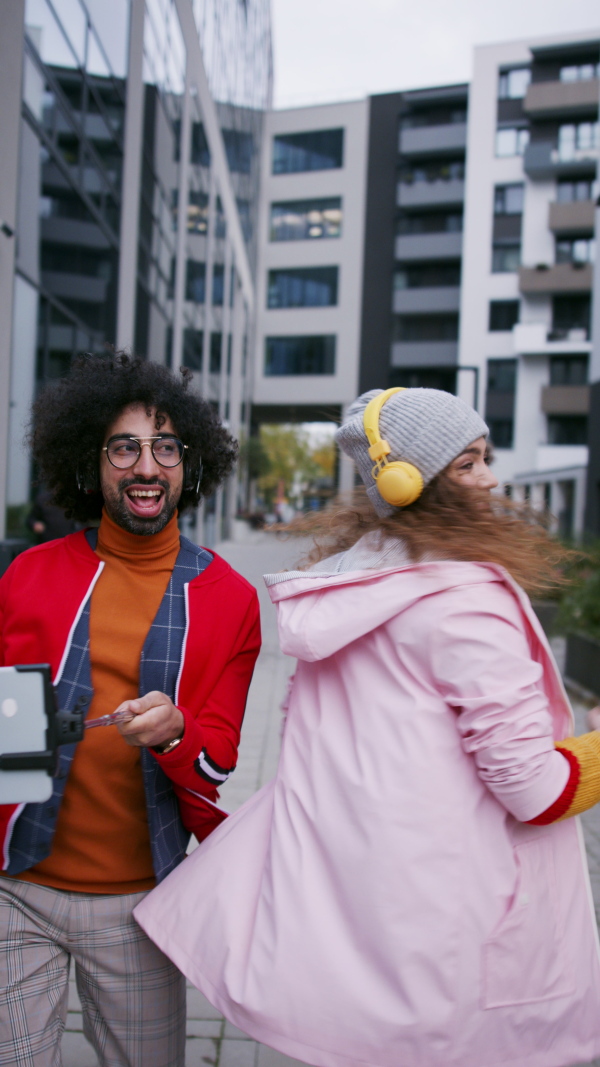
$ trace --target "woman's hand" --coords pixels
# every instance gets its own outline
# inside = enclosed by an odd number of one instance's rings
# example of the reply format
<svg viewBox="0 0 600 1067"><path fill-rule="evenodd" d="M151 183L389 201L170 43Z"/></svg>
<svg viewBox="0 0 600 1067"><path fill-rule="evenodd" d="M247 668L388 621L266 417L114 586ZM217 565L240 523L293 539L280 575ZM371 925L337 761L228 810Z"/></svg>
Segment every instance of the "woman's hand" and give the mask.
<svg viewBox="0 0 600 1067"><path fill-rule="evenodd" d="M588 711L587 716L587 723L589 731L595 731L600 730L600 706L597 706Z"/></svg>

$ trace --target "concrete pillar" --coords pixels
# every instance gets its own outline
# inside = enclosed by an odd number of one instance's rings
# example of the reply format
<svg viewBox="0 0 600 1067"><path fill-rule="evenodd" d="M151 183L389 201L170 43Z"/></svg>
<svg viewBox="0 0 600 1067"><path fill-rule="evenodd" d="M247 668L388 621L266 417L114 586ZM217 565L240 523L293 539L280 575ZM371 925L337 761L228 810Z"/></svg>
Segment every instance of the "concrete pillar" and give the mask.
<svg viewBox="0 0 600 1067"><path fill-rule="evenodd" d="M15 252L18 182L20 117L23 56L23 38L25 5L24 0L0 0L0 128L2 132L2 149L0 153L0 322L2 326L0 333L0 539L4 538L6 527L6 510L9 410Z"/></svg>
<svg viewBox="0 0 600 1067"><path fill-rule="evenodd" d="M190 144L191 140L191 106L190 87L188 67L186 65L186 78L182 106L180 139L178 197L176 253L173 317L172 370L177 372L182 365L183 345L183 308L185 297L186 273L186 249L188 206Z"/></svg>

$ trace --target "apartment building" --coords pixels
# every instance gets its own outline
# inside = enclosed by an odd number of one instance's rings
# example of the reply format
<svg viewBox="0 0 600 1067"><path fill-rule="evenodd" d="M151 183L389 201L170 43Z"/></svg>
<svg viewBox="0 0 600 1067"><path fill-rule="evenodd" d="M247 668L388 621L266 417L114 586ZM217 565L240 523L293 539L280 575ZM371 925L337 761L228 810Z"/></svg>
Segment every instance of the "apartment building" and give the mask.
<svg viewBox="0 0 600 1067"><path fill-rule="evenodd" d="M259 221L260 235L256 292L257 305L252 417L254 426L271 421L339 421L342 409L357 395L358 377L367 155L368 104L365 100L328 106L273 111L266 116ZM349 464L342 463L341 485L351 484L352 472Z"/></svg>
<svg viewBox="0 0 600 1067"><path fill-rule="evenodd" d="M584 525L590 383L593 377L591 318L599 145L599 39L587 34L564 38L488 46L476 49L473 80L470 87L461 304L460 364L478 367L481 410L489 423L496 450L497 474L516 496L550 506L564 535L581 535Z"/></svg>
<svg viewBox="0 0 600 1067"><path fill-rule="evenodd" d="M102 351L107 344L133 350L141 357L192 370L205 396L213 402L236 436L249 423L251 330L253 326L259 171L263 118L270 105L272 77L269 0L109 0L1 0L2 30L0 37L0 220L0 311L4 328L0 340L2 416L0 423L0 535L19 533L32 494L30 460L23 440L30 404L40 385L65 373L75 353ZM219 538L238 505L238 487L234 477L198 516L205 541Z"/></svg>

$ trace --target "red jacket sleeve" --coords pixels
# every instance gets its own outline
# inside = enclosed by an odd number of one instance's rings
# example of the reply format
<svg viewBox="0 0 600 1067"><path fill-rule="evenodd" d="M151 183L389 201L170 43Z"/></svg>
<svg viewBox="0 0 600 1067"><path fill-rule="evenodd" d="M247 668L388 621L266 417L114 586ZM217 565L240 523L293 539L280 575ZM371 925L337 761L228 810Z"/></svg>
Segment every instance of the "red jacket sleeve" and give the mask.
<svg viewBox="0 0 600 1067"><path fill-rule="evenodd" d="M185 719L184 739L170 754L154 756L174 784L184 825L201 840L217 825L221 817L210 813L210 807L191 794L198 793L213 801L218 797L217 788L235 768L242 722L254 667L260 648L260 617L256 591L234 572L230 572L230 580L210 586L194 598L190 590L190 622L178 702Z"/></svg>

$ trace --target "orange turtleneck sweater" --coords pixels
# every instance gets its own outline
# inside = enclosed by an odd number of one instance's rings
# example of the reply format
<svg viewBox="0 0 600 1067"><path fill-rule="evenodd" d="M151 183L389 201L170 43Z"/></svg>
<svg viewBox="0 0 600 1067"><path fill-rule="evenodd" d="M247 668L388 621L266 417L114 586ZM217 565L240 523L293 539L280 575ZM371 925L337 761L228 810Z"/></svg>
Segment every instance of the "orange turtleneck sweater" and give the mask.
<svg viewBox="0 0 600 1067"><path fill-rule="evenodd" d="M155 883L152 864L139 748L127 745L114 725L89 730L77 747L60 810L51 855L18 878L59 889L88 893L131 893L151 888ZM92 593L90 619L90 654L93 695L87 717L91 718L113 712L121 702L138 696L140 654L165 591L180 547L176 515L160 533L150 536L133 535L122 529L104 511L99 531L96 553L105 565Z"/></svg>

